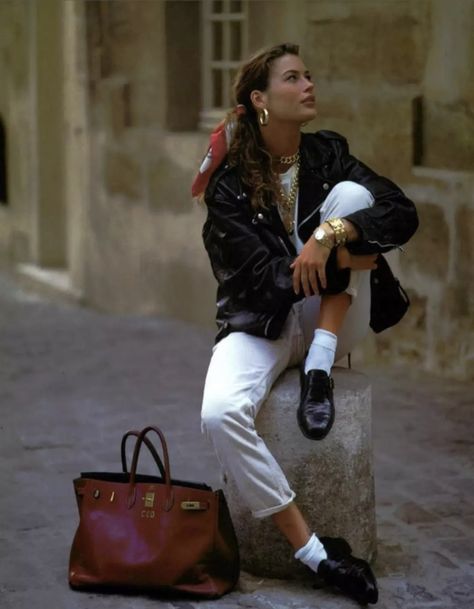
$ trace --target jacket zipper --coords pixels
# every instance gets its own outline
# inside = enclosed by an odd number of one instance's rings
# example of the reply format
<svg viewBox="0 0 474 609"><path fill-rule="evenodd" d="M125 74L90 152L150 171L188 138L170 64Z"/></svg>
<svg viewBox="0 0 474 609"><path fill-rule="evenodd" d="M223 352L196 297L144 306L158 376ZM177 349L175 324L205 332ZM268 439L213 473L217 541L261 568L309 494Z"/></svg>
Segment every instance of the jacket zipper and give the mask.
<svg viewBox="0 0 474 609"><path fill-rule="evenodd" d="M308 216L298 225L298 229L300 228L309 220L314 216L314 214L318 212L322 206L324 202L323 202Z"/></svg>
<svg viewBox="0 0 474 609"><path fill-rule="evenodd" d="M268 334L268 328L274 317L275 316L271 316L267 321L264 328L264 336L267 336Z"/></svg>
<svg viewBox="0 0 474 609"><path fill-rule="evenodd" d="M292 255L283 239L281 236L278 236L279 241L280 241L288 255Z"/></svg>
<svg viewBox="0 0 474 609"><path fill-rule="evenodd" d="M397 244L393 244L387 243L388 244L383 244L375 240L367 240L368 243L375 244L379 246L380 247L391 247L396 248L403 252L404 252L404 250L401 246Z"/></svg>

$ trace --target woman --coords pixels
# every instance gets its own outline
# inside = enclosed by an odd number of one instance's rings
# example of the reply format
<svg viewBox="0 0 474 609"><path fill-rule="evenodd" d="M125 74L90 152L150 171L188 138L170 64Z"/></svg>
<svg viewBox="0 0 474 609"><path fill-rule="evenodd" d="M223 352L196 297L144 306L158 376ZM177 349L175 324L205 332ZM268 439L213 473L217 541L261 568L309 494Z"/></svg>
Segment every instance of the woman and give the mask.
<svg viewBox="0 0 474 609"><path fill-rule="evenodd" d="M217 321L219 329L205 384L202 412L202 429L210 437L223 468L234 479L243 498L256 518L270 517L296 551L295 556L328 582L362 603L376 603L378 596L376 581L368 563L352 556L349 545L342 539L318 538L309 528L297 506L284 474L255 430L254 419L277 377L288 367L301 364L301 398L296 420L308 439L321 440L329 433L334 420L333 383L329 373L335 360L348 353L365 334L378 303L371 301L370 277L384 261L379 254L407 241L418 227L415 207L391 181L379 176L349 154L346 139L331 131L303 134L299 128L316 116L314 85L295 45L281 44L258 53L241 67L233 87L237 106L211 138L211 148L192 187L194 196L204 192L208 213L202 234L218 284Z"/></svg>

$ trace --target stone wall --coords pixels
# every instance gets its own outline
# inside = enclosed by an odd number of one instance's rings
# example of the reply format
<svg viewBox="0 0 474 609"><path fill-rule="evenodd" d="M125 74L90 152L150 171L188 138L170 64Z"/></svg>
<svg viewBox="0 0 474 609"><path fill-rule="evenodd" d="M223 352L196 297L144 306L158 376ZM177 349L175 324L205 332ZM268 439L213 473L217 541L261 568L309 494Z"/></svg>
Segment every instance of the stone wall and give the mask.
<svg viewBox="0 0 474 609"><path fill-rule="evenodd" d="M6 139L6 163L8 191L8 203L0 205L0 251L3 261L22 261L30 258L32 251L29 235L29 226L31 219L31 204L35 196L35 189L31 177L34 173L35 157L33 153L35 128L33 109L33 93L30 75L30 66L32 47L32 31L29 7L26 2L9 1L0 2L0 115L4 126Z"/></svg>
<svg viewBox="0 0 474 609"><path fill-rule="evenodd" d="M88 35L89 91L91 118L91 197L86 215L88 240L84 291L88 302L103 309L155 314L163 313L194 320L211 319L215 288L200 244L200 227L203 222L204 210L193 202L190 196L191 176L206 144L207 136L198 132L185 135L174 133L184 116L184 127L189 127L181 84L186 88L186 56L196 63L196 50L176 46L175 34L179 23L186 30L196 29L198 3L182 3L88 2L86 6L86 26ZM197 102L189 114L197 124ZM182 53L178 60L175 53L179 47ZM188 101L192 91L185 91Z"/></svg>
<svg viewBox="0 0 474 609"><path fill-rule="evenodd" d="M41 4L24 0L0 2L0 110L6 133L6 158L9 200L1 209L0 247L4 260L15 263L31 263L47 266L65 265L66 260L66 212L64 204L64 116L62 32L63 20L63 4L57 0L45 0Z"/></svg>
<svg viewBox="0 0 474 609"><path fill-rule="evenodd" d="M385 3L363 2L309 2L308 23L304 47L308 62L315 76L319 102L318 128L331 128L344 134L348 139L355 154L371 166L399 181L411 173L412 161L412 100L417 95L426 60L428 29L428 2L389 2Z"/></svg>
<svg viewBox="0 0 474 609"><path fill-rule="evenodd" d="M420 229L395 263L412 300L412 306L406 320L375 341L375 356L388 361L411 363L447 376L463 378L474 378L474 304L473 261L474 211L474 172L464 172L418 167L413 170L413 178L404 185L407 193L416 201L420 219Z"/></svg>
<svg viewBox="0 0 474 609"><path fill-rule="evenodd" d="M306 60L316 77L320 117L306 129L329 128L345 133L355 154L377 170L401 184L420 206L421 229L403 253L391 254L392 263L413 300L409 315L397 328L368 340L359 357L415 364L459 377L472 375L472 288L463 279L463 269L455 261L459 256L458 227L472 212L472 141L464 135L473 126L468 88L454 85L466 78L472 46L468 32L472 17L472 3L459 1L455 19L448 16L445 3L428 1L375 3L371 2L306 2L296 16L287 2L253 2L249 10L273 17L274 30L262 27L267 19L251 19L250 42L253 48L278 40L298 37ZM131 4L123 3L100 21L92 5L88 17L89 32L100 25L105 45L100 54L106 68L91 65L92 104L97 121L94 127L95 182L94 225L97 230L86 293L91 301L106 308L168 313L205 323L212 323L214 285L199 238L204 212L189 200L188 186L206 140L197 133L176 134L178 111L170 111L169 99L178 109L183 107L172 78L140 66L151 78L147 87L162 98L144 108L137 79L138 61L147 61L143 46L176 65L176 48L168 38L176 35L176 18L185 25L194 13L173 2L168 13L162 8L132 10ZM198 99L186 97L189 120L197 115ZM440 112L445 117L443 134L452 133L448 145L445 136L437 135ZM459 40L456 54L449 56L444 51L453 40ZM162 32L161 43L151 41L150 30ZM129 25L118 34L113 24L121 20ZM184 55L193 64L188 35ZM433 68L439 56L443 57L442 72ZM446 90L456 90L459 97L447 97ZM463 255L467 261L470 255L466 239ZM138 41L133 27L139 27L142 34ZM89 41L89 55L98 58ZM473 229L463 224L465 234Z"/></svg>
<svg viewBox="0 0 474 609"><path fill-rule="evenodd" d="M9 261L63 266L71 284L87 304L109 311L172 315L212 326L213 322L215 283L200 239L205 210L190 199L189 186L206 147L207 135L197 130L201 96L199 1L135 2L48 0L39 4L21 0L0 2L0 81L0 113L6 125L9 144L8 160L11 203L0 207L0 252ZM473 133L474 125L473 50L474 3L469 0L407 0L403 2L312 0L298 3L298 11L290 0L249 2L249 50L286 39L300 43L305 60L315 76L319 116L306 130L329 128L345 134L355 155L402 186L418 205L422 226L403 252L390 253L391 263L413 300L409 315L395 328L368 340L355 357L407 363L461 378L474 375L473 328ZM56 95L48 106L48 78ZM65 171L54 179L59 166Z"/></svg>
<svg viewBox="0 0 474 609"><path fill-rule="evenodd" d="M412 364L450 376L470 378L474 375L474 298L471 239L474 228L474 77L474 43L471 34L474 24L474 2L459 0L452 5L438 0L431 2L312 2L309 6L309 22L305 42L310 64L318 82L319 111L318 127L340 131L348 137L353 152L373 168L400 184L417 205L420 217L420 229L403 250L390 255L392 265L409 293L412 305L406 318L396 327L376 337L372 335L356 354L356 359Z"/></svg>

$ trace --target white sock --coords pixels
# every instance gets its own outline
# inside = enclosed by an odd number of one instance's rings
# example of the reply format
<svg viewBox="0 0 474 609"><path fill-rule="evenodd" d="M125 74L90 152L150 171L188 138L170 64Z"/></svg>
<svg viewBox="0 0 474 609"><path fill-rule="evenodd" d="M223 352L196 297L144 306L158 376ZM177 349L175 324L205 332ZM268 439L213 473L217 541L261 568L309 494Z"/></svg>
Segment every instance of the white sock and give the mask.
<svg viewBox="0 0 474 609"><path fill-rule="evenodd" d="M307 543L294 554L295 558L298 559L315 572L317 572L319 563L328 557L323 545L315 534L313 533Z"/></svg>
<svg viewBox="0 0 474 609"><path fill-rule="evenodd" d="M331 368L334 363L335 355L337 344L337 336L329 331L322 329L316 329L314 335L308 354L305 361L305 374L310 370L315 369L324 370L329 376Z"/></svg>

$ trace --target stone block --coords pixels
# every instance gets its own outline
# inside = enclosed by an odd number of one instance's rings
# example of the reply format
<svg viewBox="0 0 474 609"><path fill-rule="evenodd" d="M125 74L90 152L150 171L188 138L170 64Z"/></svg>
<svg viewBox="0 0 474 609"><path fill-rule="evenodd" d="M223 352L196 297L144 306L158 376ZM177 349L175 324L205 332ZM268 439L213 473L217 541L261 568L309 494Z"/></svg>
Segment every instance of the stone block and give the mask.
<svg viewBox="0 0 474 609"><path fill-rule="evenodd" d="M442 280L446 277L448 268L450 248L450 239L449 228L444 211L441 207L430 203L417 203L417 209L420 223L418 231L410 242L406 252L401 261L401 266L408 269L416 267L419 272L434 279Z"/></svg>
<svg viewBox="0 0 474 609"><path fill-rule="evenodd" d="M146 251L140 257L140 273L138 286L140 297L140 303L134 303L135 310L139 307L143 313L154 313L159 305L159 313L168 316L191 322L205 324L214 331L215 325L213 315L215 304L215 280L210 271L202 270L195 265L187 264L177 258L163 262L159 261L155 251ZM157 305L157 276L159 280L159 285L165 285L167 289L163 289ZM202 254L197 248L192 254L194 262Z"/></svg>
<svg viewBox="0 0 474 609"><path fill-rule="evenodd" d="M472 110L469 104L460 102L449 104L443 104L427 100L423 104L423 165L436 168L473 171L474 167L474 118Z"/></svg>
<svg viewBox="0 0 474 609"><path fill-rule="evenodd" d="M8 88L4 82L2 96L8 91L14 98L24 92L28 92L29 78L31 67L29 61L29 45L32 36L30 31L32 8L27 3L19 2L3 2L0 15L0 62L8 67Z"/></svg>
<svg viewBox="0 0 474 609"><path fill-rule="evenodd" d="M308 64L311 71L315 73L318 79L317 90L317 101L318 115L315 129L321 129L321 122L326 121L343 120L349 123L356 121L359 102L359 98L353 91L351 86L334 85L330 80L321 78L316 64L311 60Z"/></svg>
<svg viewBox="0 0 474 609"><path fill-rule="evenodd" d="M358 139L362 142L367 141L366 146L371 148L367 152L367 163L382 175L386 175L398 183L406 177L411 177L412 167L412 101L409 95L380 94L379 87L369 88L356 120L359 127ZM373 126L368 137L367 130L363 125L372 124Z"/></svg>
<svg viewBox="0 0 474 609"><path fill-rule="evenodd" d="M443 321L442 326L438 325L434 334L433 348L436 354L437 365L443 372L462 378L472 378L474 374L474 317L472 313L474 309L474 272L472 263L474 252L474 210L462 205L457 209L455 219L456 238L455 247L455 258L453 266L454 278L446 285L438 311L437 317Z"/></svg>
<svg viewBox="0 0 474 609"><path fill-rule="evenodd" d="M381 10L377 3L367 2L359 2L352 5L345 2L336 1L331 3L312 2L309 10L310 20L308 35L309 54L315 59L318 67L317 76L361 82L384 82L396 85L413 84L422 79L426 52L426 29L423 8L400 3L392 3Z"/></svg>
<svg viewBox="0 0 474 609"><path fill-rule="evenodd" d="M384 133L380 131L375 135L372 146L373 150L372 157L367 160L367 164L380 174L387 176L393 181L398 184L403 183L403 181L411 178L412 174L412 160L413 156L412 149L412 139L411 134L393 131Z"/></svg>
<svg viewBox="0 0 474 609"><path fill-rule="evenodd" d="M457 231L456 238L456 267L457 279L461 282L470 287L471 300L473 296L474 276L474 209L468 207L463 205L457 209L456 216L456 227Z"/></svg>
<svg viewBox="0 0 474 609"><path fill-rule="evenodd" d="M452 291L448 288L448 294L435 323L433 328L432 355L438 369L443 375L467 379L474 378L473 368L474 358L474 318L471 311L469 316L455 317L451 311L459 309L459 303L455 302Z"/></svg>
<svg viewBox="0 0 474 609"><path fill-rule="evenodd" d="M196 101L201 99L201 55L195 51L200 47L200 39L201 29L195 26L199 22L201 9L200 2L192 0L185 2L166 2L166 87L167 91L166 102L166 125L169 130L184 131L195 130L199 121L199 112L200 108L198 103L190 103L190 99ZM180 78L175 78L178 73ZM179 39L179 45L175 42ZM158 86L163 84L157 82Z"/></svg>
<svg viewBox="0 0 474 609"><path fill-rule="evenodd" d="M110 151L106 154L105 163L105 182L108 193L115 195L121 195L134 200L139 200L143 193L143 186L142 173L139 164L130 156L124 153Z"/></svg>
<svg viewBox="0 0 474 609"><path fill-rule="evenodd" d="M130 105L131 91L129 82L124 81L122 82L105 84L106 110L111 128L114 134L118 136L122 133L124 129L131 126L131 110Z"/></svg>
<svg viewBox="0 0 474 609"><path fill-rule="evenodd" d="M140 35L136 15L136 9L131 2L126 1L117 3L109 3L107 7L103 7L103 12L107 25L108 38L112 39L116 42L121 45L133 44Z"/></svg>
<svg viewBox="0 0 474 609"><path fill-rule="evenodd" d="M409 10L404 14L391 14L389 10L377 21L375 37L375 75L378 81L385 82L395 85L402 85L415 84L422 80L426 56L426 50L423 45L423 25Z"/></svg>
<svg viewBox="0 0 474 609"><path fill-rule="evenodd" d="M411 176L412 166L412 101L409 95L381 94L378 86L368 86L362 91L357 91L349 84L331 83L328 79L318 83L318 118L312 130L327 129L338 131L348 139L351 152L379 173L389 176L395 181ZM371 130L367 130L367 124L372 124Z"/></svg>
<svg viewBox="0 0 474 609"><path fill-rule="evenodd" d="M456 324L460 323L464 319L470 319L474 310L474 290L472 280L467 272L464 277L459 277L453 282L447 285L443 294L442 309L442 314L445 319L450 320L456 319ZM474 317L471 322L474 324Z"/></svg>
<svg viewBox="0 0 474 609"><path fill-rule="evenodd" d="M103 29L103 35L106 46L105 51L109 56L111 66L113 73L132 75L153 74L152 66L154 51L160 51L163 41L161 37L164 15L164 6L160 3L148 2L138 3L129 1L101 3L100 10L100 18Z"/></svg>
<svg viewBox="0 0 474 609"><path fill-rule="evenodd" d="M317 67L316 80L321 77L331 79L367 80L370 73L369 66L373 69L373 59L375 50L373 33L375 28L375 22L373 17L362 19L356 17L342 18L336 17L314 21L309 24L307 42L308 54Z"/></svg>
<svg viewBox="0 0 474 609"><path fill-rule="evenodd" d="M365 92L360 109L358 118L366 125L372 122L374 131L384 135L392 136L399 135L407 135L411 136L412 130L412 95L400 93L395 96L392 91L382 94L379 87L376 84ZM391 151L396 158L398 151ZM389 150L391 146L386 146Z"/></svg>
<svg viewBox="0 0 474 609"><path fill-rule="evenodd" d="M324 22L340 20L349 18L351 15L351 8L349 3L331 0L319 0L308 3L308 19L315 22Z"/></svg>
<svg viewBox="0 0 474 609"><path fill-rule="evenodd" d="M289 370L280 377L260 411L256 421L257 430L284 471L296 495L296 501L312 530L319 535L342 536L352 545L354 553L367 559L373 558L376 550L376 536L371 436L371 388L366 376L351 370L336 367L334 371L335 387L336 419L333 428L327 438L319 442L306 439L297 426L296 415L300 391L298 370ZM260 520L252 518L247 508L241 504L238 491L233 481L228 479L226 493L240 543L242 568L251 573L269 577L294 578L304 577L307 571L293 556L294 552L269 518Z"/></svg>
<svg viewBox="0 0 474 609"><path fill-rule="evenodd" d="M190 186L192 179L191 174L167 157L164 157L150 165L149 178L150 207L155 211L164 211L174 214L187 214L190 212L192 205L190 194Z"/></svg>
<svg viewBox="0 0 474 609"><path fill-rule="evenodd" d="M411 290L407 290L410 300L410 307L407 313L400 323L386 332L375 335L375 349L376 355L375 360L379 361L383 360L387 362L402 361L413 364L419 364L425 360L427 348L427 306L428 301L426 297L420 296Z"/></svg>
<svg viewBox="0 0 474 609"><path fill-rule="evenodd" d="M145 78L137 78L131 83L130 90L130 121L132 126L147 129L163 125L165 111L165 107L163 101L163 88L161 83L154 77L149 77Z"/></svg>

